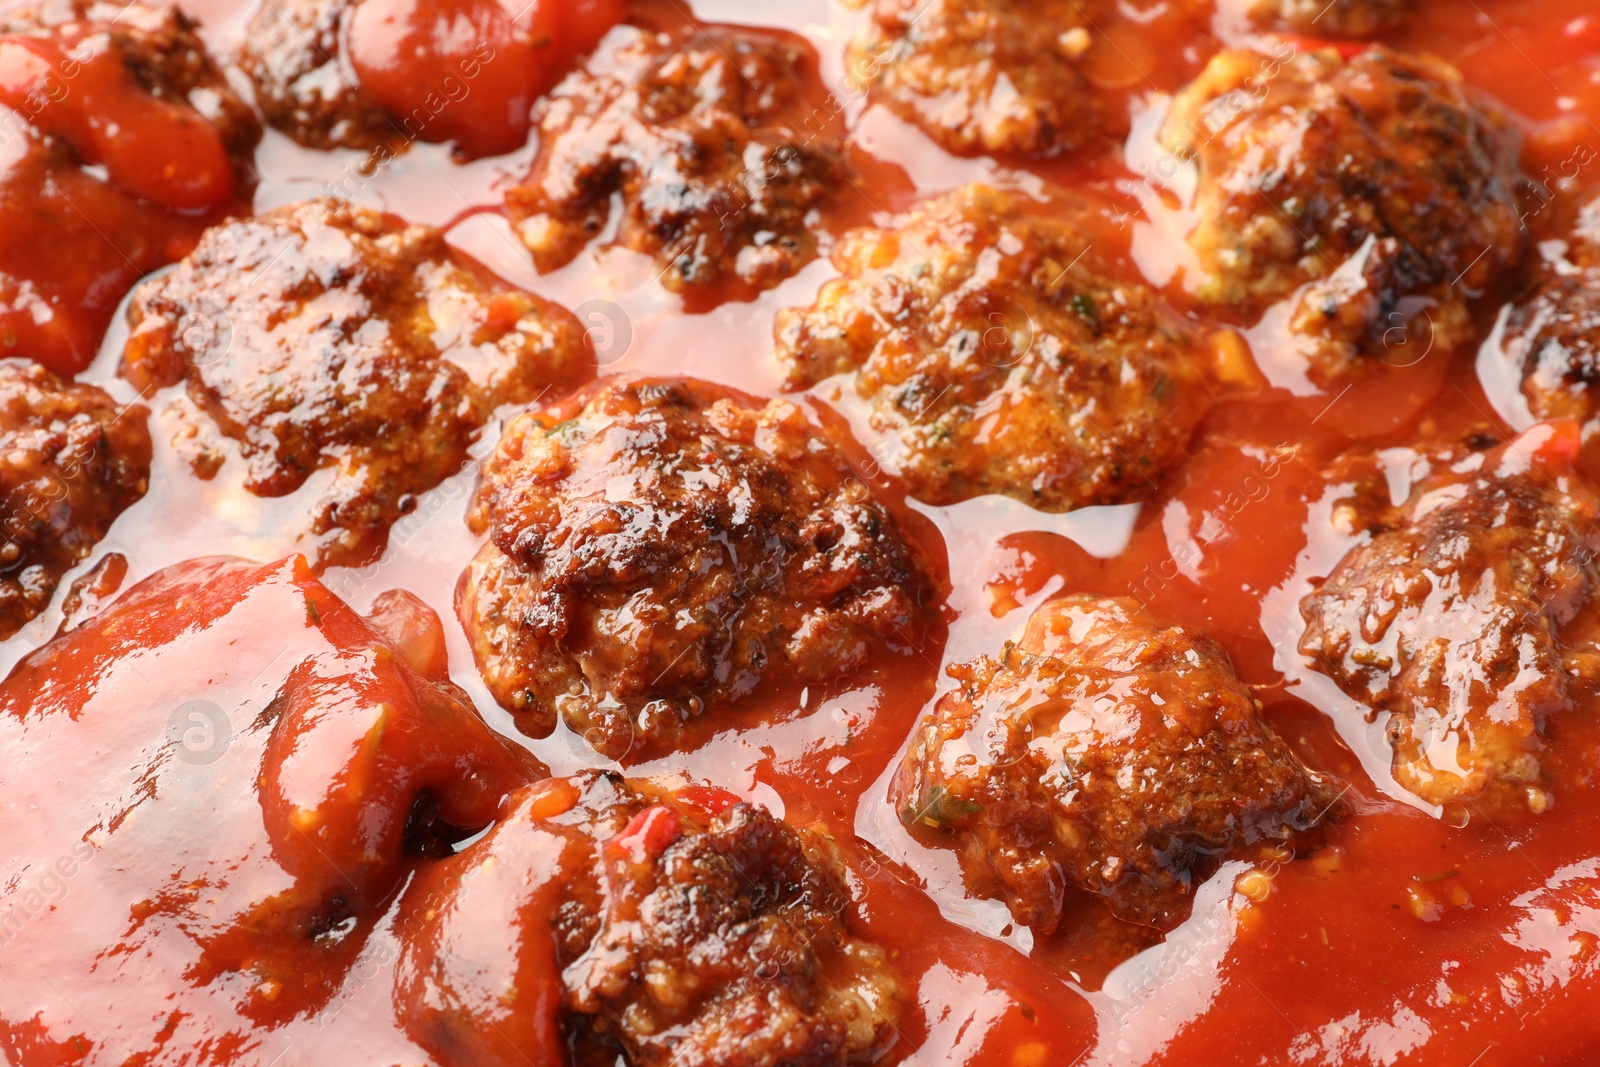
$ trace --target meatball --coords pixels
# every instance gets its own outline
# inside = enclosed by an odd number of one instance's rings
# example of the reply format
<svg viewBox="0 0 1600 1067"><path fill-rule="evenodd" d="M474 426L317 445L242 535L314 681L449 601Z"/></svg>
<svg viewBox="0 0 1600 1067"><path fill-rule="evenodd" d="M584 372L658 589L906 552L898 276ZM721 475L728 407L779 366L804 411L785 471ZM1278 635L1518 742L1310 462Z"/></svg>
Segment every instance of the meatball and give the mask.
<svg viewBox="0 0 1600 1067"><path fill-rule="evenodd" d="M351 0L275 0L261 6L251 20L238 61L254 85L257 103L266 122L303 146L320 149L345 148L371 149L402 143L422 130L393 115L353 76L342 43L355 3Z"/></svg>
<svg viewBox="0 0 1600 1067"><path fill-rule="evenodd" d="M852 373L855 393L871 404L871 426L883 439L873 452L902 475L914 497L945 505L982 494L1003 493L1049 511L1137 500L1153 491L1155 479L1181 459L1206 404L1206 385L1190 331L1145 285L1113 278L1090 230L991 188L972 185L921 207L894 227L853 231L840 242L833 259L844 277L826 284L813 307L779 313L776 349L794 387L809 386L835 374Z"/></svg>
<svg viewBox="0 0 1600 1067"><path fill-rule="evenodd" d="M1343 522L1369 534L1300 605L1306 626L1299 648L1313 669L1330 677L1344 693L1386 719L1396 782L1430 804L1482 802L1498 808L1544 810L1550 802L1541 767L1544 721L1569 707L1574 694L1600 678L1591 603L1596 588L1600 498L1569 469L1579 443L1572 423L1541 424L1504 449L1444 455L1398 506L1388 500L1388 478L1375 457L1358 457L1359 476L1346 473L1357 493L1342 509Z"/></svg>
<svg viewBox="0 0 1600 1067"><path fill-rule="evenodd" d="M892 789L904 823L916 832L955 843L970 889L1005 902L1017 921L1045 934L1057 930L1086 894L1102 897L1117 918L1167 929L1185 917L1196 882L1217 857L1258 842L1292 839L1328 816L1338 801L1329 781L1307 770L1259 718L1250 690L1236 677L1226 654L1204 634L1158 622L1133 600L1071 596L1045 604L1031 619L1020 642L1006 644L998 659L986 657L950 669L959 683L919 725Z"/></svg>
<svg viewBox="0 0 1600 1067"><path fill-rule="evenodd" d="M1161 135L1168 149L1197 159L1199 174L1194 206L1199 221L1188 238L1201 267L1195 291L1209 303L1248 308L1289 300L1287 327L1324 384L1371 365L1393 337L1420 338L1444 351L1468 343L1475 335L1468 304L1505 267L1519 259L1525 240L1517 201L1519 136L1506 114L1464 86L1458 71L1440 61L1370 47L1346 59L1334 48L1296 52L1285 42L1271 55L1245 50L1224 51L1176 98Z"/></svg>
<svg viewBox="0 0 1600 1067"><path fill-rule="evenodd" d="M848 59L852 78L880 101L951 151L962 154L979 152L1047 156L1073 150L1107 139L1113 122L1085 77L1082 62L1094 43L1093 20L1105 14L1105 4L1088 0L1047 0L1029 4L1013 0L871 0L871 20L866 34L852 45Z"/></svg>
<svg viewBox="0 0 1600 1067"><path fill-rule="evenodd" d="M700 715L748 696L764 683L833 681L888 653L905 653L918 643L934 594L926 566L891 514L853 474L843 454L790 402L759 403L717 386L687 379L603 383L555 413L514 419L488 462L468 521L491 536L464 576L457 606L488 688L527 733L539 736L552 730L558 714L597 749L613 757L672 745Z"/></svg>
<svg viewBox="0 0 1600 1067"><path fill-rule="evenodd" d="M675 34L638 33L605 67L618 73L575 75L546 102L541 121L541 150L527 179L507 192L506 209L541 272L563 267L607 228L614 197L620 197L623 212L615 242L656 260L662 284L674 292L705 293L731 282L757 291L778 284L817 256L817 217L850 174L839 142L797 127L807 111L803 78L813 59L807 46L791 37L716 29Z"/></svg>
<svg viewBox="0 0 1600 1067"><path fill-rule="evenodd" d="M1352 37L1370 36L1396 28L1412 14L1415 8L1415 0L1257 0L1252 12L1262 22L1275 22L1299 32L1329 36Z"/></svg>
<svg viewBox="0 0 1600 1067"><path fill-rule="evenodd" d="M485 838L423 877L403 903L399 928L406 934L396 999L413 1034L446 1064L517 1065L528 1062L526 1050L551 1050L558 1018L583 1062L615 1062L618 1049L633 1067L829 1067L875 1061L893 1040L902 997L899 979L881 947L851 934L846 914L850 901L837 848L822 834L791 828L765 811L711 788L625 780L614 773L592 773L542 782L513 795L506 818ZM559 1004L545 991L559 987Z"/></svg>
<svg viewBox="0 0 1600 1067"><path fill-rule="evenodd" d="M89 555L119 514L143 496L148 486L152 448L146 422L149 413L139 405L121 408L99 388L64 380L45 368L22 360L0 360L0 497L4 503L4 544L0 548L0 639L10 637L47 607L63 574Z"/></svg>
<svg viewBox="0 0 1600 1067"><path fill-rule="evenodd" d="M1545 265L1529 293L1509 309L1503 341L1504 352L1521 368L1523 393L1533 414L1539 418L1569 418L1588 423L1600 410L1600 398L1595 395L1600 383L1600 199L1586 207L1560 266Z"/></svg>
<svg viewBox="0 0 1600 1067"><path fill-rule="evenodd" d="M202 478L214 475L235 448L244 465L245 487L261 497L287 496L321 471L305 525L321 565L359 564L381 552L390 524L414 506L415 497L461 469L477 433L499 404L530 402L554 384L575 381L587 368L582 329L571 313L503 283L447 245L441 232L333 200L314 200L212 229L176 270L143 286L133 299L121 374L143 390L185 384L172 412L180 426L178 444Z"/></svg>
<svg viewBox="0 0 1600 1067"><path fill-rule="evenodd" d="M285 0L266 4L253 19L240 58L269 122L304 146L322 149L342 147L374 150L369 164L381 165L415 141L450 142L458 159L514 152L527 141L534 101L558 81L580 54L589 51L624 14L626 0L586 0L582 3L464 4L447 7L404 0Z"/></svg>
<svg viewBox="0 0 1600 1067"><path fill-rule="evenodd" d="M173 7L54 1L0 18L0 53L4 53L7 77L0 89L0 136L7 148L0 169L0 357L26 356L69 376L91 363L118 303L138 278L184 255L207 224L248 203L259 124L194 35L194 23Z"/></svg>

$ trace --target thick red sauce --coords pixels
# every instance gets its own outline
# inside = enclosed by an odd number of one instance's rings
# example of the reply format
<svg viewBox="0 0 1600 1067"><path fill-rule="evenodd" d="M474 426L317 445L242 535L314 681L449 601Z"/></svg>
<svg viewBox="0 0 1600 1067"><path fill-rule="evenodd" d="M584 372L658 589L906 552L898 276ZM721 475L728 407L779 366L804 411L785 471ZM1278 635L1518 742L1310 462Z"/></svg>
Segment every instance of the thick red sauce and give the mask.
<svg viewBox="0 0 1600 1067"><path fill-rule="evenodd" d="M1300 667L1298 599L1353 544L1330 526L1326 461L1354 442L1396 445L1485 424L1507 437L1532 424L1492 343L1480 353L1432 351L1427 337L1396 336L1389 368L1338 393L1319 390L1256 329L1245 330L1257 362L1205 422L1187 463L1145 504L1047 517L994 498L939 509L907 502L863 451L857 458L953 580L944 629L916 661L884 666L844 692L809 690L747 713L688 752L629 767L630 773L685 772L851 841L861 925L892 953L912 992L890 1063L1003 1065L1264 1063L1589 1064L1600 1054L1600 803L1600 720L1577 713L1560 723L1559 803L1536 819L1505 826L1478 814L1461 826L1408 802L1387 777L1384 737L1330 684ZM1198 892L1192 917L1157 946L1120 964L1090 939L1065 936L1037 947L997 903L968 897L951 853L930 851L907 836L884 795L913 721L949 683L942 668L997 649L1043 600L1063 590L1137 596L1160 616L1211 630L1264 705L1263 715L1308 763L1348 781L1351 813L1313 855L1253 865L1270 875L1269 894L1234 892L1246 862L1229 862ZM858 18L834 0L653 2L641 4L658 23L688 17L780 28L807 36L821 55L815 114L851 130L860 174L829 226L883 219L926 194L977 179L1053 197L1083 191L1114 206L1105 237L1182 307L1186 203L1153 136L1168 98L1218 47L1252 40L1239 2L1224 0L1214 21L1179 1L1128 0L1125 21L1101 27L1120 46L1092 74L1099 89L1126 99L1132 126L1124 163L1057 161L1026 170L951 155L844 85L841 52ZM449 228L454 242L511 280L587 314L607 369L690 374L775 396L782 377L770 354L773 312L808 302L832 271L824 259L760 298L686 315L644 258L622 250L587 254L554 275L537 276L498 212L498 189L525 172L533 148L457 164L446 147L420 144L370 173L357 152L309 153L270 132L258 153L257 211L326 191ZM1420 16L1389 43L1440 55L1515 110L1526 128L1525 170L1547 181L1549 197L1529 204L1531 227L1569 216L1600 178L1600 21L1593 0L1422 0ZM82 750L83 804L110 803L134 782L93 793L104 752L159 740L120 737L113 700L153 681L171 693L254 686L286 642L305 654L363 639L356 619L331 610L337 634L307 622L302 574L280 566L269 588L245 602L265 640L257 647L215 647L201 618L180 615L159 625L192 631L182 654L148 664L131 652L86 662L76 739L33 737L6 747L6 852L56 853L22 796L54 795L58 783L29 779L29 745L72 744ZM139 872L97 870L94 852L67 851L46 896L73 921L30 926L0 947L0 1010L12 952L47 953L57 1004L6 1040L32 1063L113 1063L119 1035L148 1035L153 1012L183 1014L202 983L154 986L138 959L92 960L106 901ZM327 588L364 614L385 591L409 589L443 617L450 673L489 723L559 774L600 762L579 737L521 738L481 684L451 607L457 578L478 545L462 523L473 469L431 493L396 527L382 562L325 575ZM232 555L270 562L293 550L271 502L244 494L229 471L200 483L172 451L159 395L150 401L157 449L149 496L124 515L95 555L125 554L132 582L194 557ZM250 1000L255 1036L227 1050L240 1063L386 1063L416 1060L388 1002L402 902L372 932L340 988L308 1016L295 998ZM403 53L457 65L473 58L429 29L469 6L444 0L372 0L354 59L385 103L406 110L428 86L409 72ZM526 25L494 41L517 59L483 71L517 81L479 99L531 98L593 35L586 22L566 54L535 62ZM48 121L135 190L150 154L101 138L93 121L66 112ZM235 875L281 876L292 860L265 857L272 829L240 816ZM249 12L232 0L196 4L212 52L229 55ZM451 119L492 133L465 153L485 156L521 139L515 116L491 116L472 102ZM210 207L230 193L210 171L151 197L183 210ZM155 114L138 119L140 134L206 160L210 145ZM124 332L115 324L85 378L131 400L115 370ZM60 622L59 603L0 650L7 667L45 640ZM0 260L49 243L50 220L0 236ZM307 731L305 759L345 759L359 739ZM538 5L534 16L584 22L605 5ZM158 824L140 830L181 851L184 827ZM1505 293L1480 302L1486 334ZM331 800L328 818L347 817L355 795ZM92 272L93 262L48 264L47 272ZM850 417L850 406L824 388L816 398ZM77 1002L119 1005L79 1018ZM137 221L146 207L110 207ZM49 1044L74 1031L84 1044Z"/></svg>

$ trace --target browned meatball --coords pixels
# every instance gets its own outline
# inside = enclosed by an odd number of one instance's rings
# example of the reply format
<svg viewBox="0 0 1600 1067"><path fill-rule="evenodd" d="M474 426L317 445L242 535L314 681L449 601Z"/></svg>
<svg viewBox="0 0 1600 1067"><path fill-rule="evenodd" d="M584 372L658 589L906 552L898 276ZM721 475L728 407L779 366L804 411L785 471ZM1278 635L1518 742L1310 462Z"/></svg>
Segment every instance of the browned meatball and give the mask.
<svg viewBox="0 0 1600 1067"><path fill-rule="evenodd" d="M1412 14L1415 8L1415 0L1257 0L1253 8L1254 17L1265 22L1274 22L1303 33L1347 37L1366 37L1396 28Z"/></svg>
<svg viewBox="0 0 1600 1067"><path fill-rule="evenodd" d="M273 0L262 5L252 19L239 55L239 64L255 85L257 103L268 124L309 148L328 149L339 147L370 149L403 142L411 129L396 119L360 84L343 55L343 40L355 4L349 0Z"/></svg>
<svg viewBox="0 0 1600 1067"><path fill-rule="evenodd" d="M1387 478L1376 457L1358 457L1339 473L1358 489L1340 513L1341 521L1370 533L1300 605L1307 626L1299 645L1312 668L1331 677L1345 693L1386 718L1395 780L1430 804L1476 801L1542 811L1551 803L1541 772L1544 721L1569 707L1574 693L1600 679L1592 603L1596 586L1600 500L1568 467L1579 442L1572 423L1540 425L1503 450L1445 455L1398 507L1388 501Z"/></svg>
<svg viewBox="0 0 1600 1067"><path fill-rule="evenodd" d="M1111 121L1084 75L1082 64L1091 47L1108 47L1091 30L1093 20L1104 15L1105 5L1094 0L871 0L871 21L867 33L852 45L849 56L851 79L954 153L988 152L1049 156L1106 139Z"/></svg>
<svg viewBox="0 0 1600 1067"><path fill-rule="evenodd" d="M842 452L789 402L759 403L716 386L688 380L607 382L557 412L513 420L488 462L469 521L491 537L465 575L458 606L488 688L530 734L549 733L559 715L601 751L616 757L672 744L693 719L711 709L736 703L767 682L832 680L917 643L934 595L924 564L889 512L851 472Z"/></svg>
<svg viewBox="0 0 1600 1067"><path fill-rule="evenodd" d="M728 281L763 290L785 279L817 256L816 216L848 178L848 170L840 143L797 127L810 108L803 95L803 75L813 60L807 45L786 36L717 30L671 34L640 33L606 64L620 74L577 74L546 102L541 121L541 151L527 179L507 192L506 209L541 272L563 267L607 227L614 196L621 196L623 215L615 242L656 259L663 284L673 291L701 291Z"/></svg>
<svg viewBox="0 0 1600 1067"><path fill-rule="evenodd" d="M1600 311L1600 199L1587 206L1565 251L1565 265L1543 266L1529 295L1511 306L1504 335L1504 352L1521 367L1523 393L1536 418L1571 418L1585 423L1600 412Z"/></svg>
<svg viewBox="0 0 1600 1067"><path fill-rule="evenodd" d="M825 284L813 308L780 312L776 348L794 386L813 385L832 375L854 371L854 392L871 404L873 429L883 436L875 453L903 476L914 497L941 505L988 493L1003 493L1050 511L1137 500L1153 491L1156 479L1185 455L1191 434L1206 407L1206 385L1189 330L1145 285L1114 278L1089 229L985 186L970 186L921 207L893 227L854 231L841 241L833 257L844 277Z"/></svg>
<svg viewBox="0 0 1600 1067"><path fill-rule="evenodd" d="M5 515L4 542L0 547L0 638L9 637L48 606L61 576L89 554L119 514L146 493L152 449L143 406L121 407L99 388L67 381L44 368L22 360L0 360L0 495Z"/></svg>
<svg viewBox="0 0 1600 1067"><path fill-rule="evenodd" d="M955 843L971 889L1004 900L1017 921L1049 934L1082 906L1081 894L1101 896L1120 919L1166 928L1185 918L1194 889L1215 856L1261 841L1290 839L1328 815L1338 797L1330 782L1307 770L1259 718L1256 704L1222 650L1202 633L1158 623L1133 600L1072 596L1048 603L1033 615L1020 642L1007 644L998 659L986 657L950 669L961 687L945 696L918 728L894 786L894 799L908 828Z"/></svg>
<svg viewBox="0 0 1600 1067"><path fill-rule="evenodd" d="M575 380L586 368L582 330L570 313L502 282L448 247L440 231L330 200L314 200L214 228L172 273L144 285L134 296L121 373L141 389L186 384L185 396L175 401L180 446L202 478L215 474L236 441L251 493L272 498L299 490L316 471L330 472L305 520L322 565L359 563L382 551L390 524L414 505L414 497L461 469L477 432L498 404L530 402L553 384Z"/></svg>
<svg viewBox="0 0 1600 1067"><path fill-rule="evenodd" d="M1198 295L1208 302L1250 309L1292 299L1287 325L1317 376L1325 382L1357 370L1385 351L1385 337L1423 338L1442 351L1463 345L1474 337L1468 302L1523 251L1524 237L1517 203L1519 136L1506 115L1463 85L1459 72L1441 61L1371 47L1346 60L1333 49L1298 52L1282 43L1273 55L1247 50L1224 51L1176 98L1161 136L1167 148L1198 159L1199 183L1194 205L1199 221L1188 240L1199 261Z"/></svg>
<svg viewBox="0 0 1600 1067"><path fill-rule="evenodd" d="M612 772L541 782L514 794L492 833L419 879L404 903L398 928L407 934L396 1000L412 1033L446 1063L480 1067L545 1062L558 1014L579 1062L615 1063L618 1050L633 1067L835 1067L878 1059L893 1040L902 997L899 979L881 948L850 933L849 899L836 846L820 833L793 829L763 810L713 788L624 779Z"/></svg>

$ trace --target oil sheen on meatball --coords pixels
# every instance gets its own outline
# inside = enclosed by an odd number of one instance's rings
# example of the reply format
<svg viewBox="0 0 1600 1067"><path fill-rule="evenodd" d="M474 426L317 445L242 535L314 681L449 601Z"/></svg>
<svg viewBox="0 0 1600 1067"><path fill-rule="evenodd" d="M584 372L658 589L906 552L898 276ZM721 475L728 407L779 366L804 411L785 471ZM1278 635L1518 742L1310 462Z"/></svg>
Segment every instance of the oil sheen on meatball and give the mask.
<svg viewBox="0 0 1600 1067"><path fill-rule="evenodd" d="M390 524L414 506L416 496L459 470L478 431L499 404L531 402L550 387L580 378L587 366L581 327L569 312L505 284L450 248L439 231L332 200L314 200L215 228L173 272L144 285L133 299L122 374L141 389L185 385L169 414L179 427L176 443L202 477L212 477L234 453L244 465L246 489L262 497L287 496L324 471L304 525L322 565L361 563L382 550Z"/></svg>
<svg viewBox="0 0 1600 1067"><path fill-rule="evenodd" d="M506 209L541 272L563 267L609 227L614 197L622 202L614 242L655 259L662 285L676 292L707 293L733 282L753 291L769 288L796 272L818 254L814 231L821 212L849 175L841 145L830 136L801 126L813 108L805 99L803 77L813 58L804 43L790 37L714 29L673 34L640 32L611 55L607 74L575 74L545 102L541 123L542 148L527 179L507 192Z"/></svg>
<svg viewBox="0 0 1600 1067"><path fill-rule="evenodd" d="M144 495L148 482L152 449L146 422L149 413L139 404L123 408L97 387L66 381L43 367L21 360L0 360L0 497L4 510L3 542L0 546L0 639L8 638L47 607L63 574L88 556L120 513Z"/></svg>
<svg viewBox="0 0 1600 1067"><path fill-rule="evenodd" d="M1299 646L1310 665L1386 722L1396 782L1430 804L1462 803L1504 810L1544 810L1552 801L1541 767L1545 723L1600 679L1592 603L1596 587L1600 499L1569 467L1579 448L1576 428L1568 422L1539 425L1502 449L1444 457L1398 506L1388 501L1388 477L1372 457L1354 460L1356 494L1341 516L1354 529L1370 533L1300 605L1307 626Z"/></svg>
<svg viewBox="0 0 1600 1067"><path fill-rule="evenodd" d="M1446 351L1469 342L1475 336L1468 305L1502 269L1517 260L1525 243L1517 201L1519 136L1506 115L1464 85L1458 71L1440 61L1372 46L1346 59L1335 49L1298 50L1282 41L1271 55L1249 50L1225 50L1176 98L1161 135L1166 148L1198 160L1199 183L1194 205L1199 221L1188 238L1201 268L1194 287L1205 302L1249 309L1289 300L1286 326L1317 378L1326 383L1373 364L1401 340Z"/></svg>
<svg viewBox="0 0 1600 1067"><path fill-rule="evenodd" d="M238 61L255 86L257 103L268 124L309 148L328 149L339 147L371 149L401 140L409 130L403 119L396 119L360 83L343 54L344 37L354 5L350 0L274 0L261 6L252 19Z"/></svg>
<svg viewBox="0 0 1600 1067"><path fill-rule="evenodd" d="M1301 33L1325 36L1352 37L1366 37L1396 28L1410 16L1415 8L1415 0L1258 0L1252 10L1256 18L1262 22L1275 23Z"/></svg>
<svg viewBox="0 0 1600 1067"><path fill-rule="evenodd" d="M1106 139L1111 123L1081 67L1090 48L1108 46L1092 32L1092 20L1104 14L1105 4L1085 0L870 0L871 20L866 34L852 45L849 56L851 82L869 88L874 97L952 152L1050 156Z"/></svg>
<svg viewBox="0 0 1600 1067"><path fill-rule="evenodd" d="M852 231L833 252L842 277L825 285L813 307L779 313L776 348L794 387L813 385L832 375L852 372L854 393L870 405L872 429L882 437L874 452L904 479L913 497L940 505L990 493L1006 494L1048 511L1137 500L1153 492L1158 478L1185 455L1192 431L1205 409L1207 388L1189 329L1144 284L1115 278L1090 229L992 188L972 185L924 205L890 228Z"/></svg>
<svg viewBox="0 0 1600 1067"><path fill-rule="evenodd" d="M1585 207L1560 264L1546 264L1541 268L1528 295L1512 305L1507 320L1503 344L1504 351L1521 369L1522 391L1535 418L1571 418L1587 424L1600 410L1600 199Z"/></svg>
<svg viewBox="0 0 1600 1067"><path fill-rule="evenodd" d="M696 717L745 698L766 683L831 681L917 644L934 597L923 559L905 538L893 516L853 474L841 450L788 401L763 404L713 385L686 379L603 383L556 412L514 419L486 464L470 522L491 537L464 577L457 605L488 688L528 734L543 736L560 716L597 749L614 757L670 746Z"/></svg>
<svg viewBox="0 0 1600 1067"><path fill-rule="evenodd" d="M902 996L900 981L881 948L851 933L843 868L836 847L822 834L793 829L767 812L710 787L624 779L613 773L544 781L512 795L505 817L489 835L420 879L403 903L400 927L411 934L399 964L397 997L411 1032L449 1067L521 1067L527 1050L550 1049L559 1025L580 1063L616 1063L618 1050L632 1067L833 1067L874 1061L893 1040Z"/></svg>
<svg viewBox="0 0 1600 1067"><path fill-rule="evenodd" d="M1020 641L949 672L961 683L918 725L893 794L904 824L928 840L953 843L972 891L1004 901L1017 921L1043 934L1055 931L1098 895L1120 919L1167 929L1186 917L1194 890L1216 858L1259 842L1292 840L1335 810L1337 793L1330 782L1309 771L1260 719L1250 690L1236 677L1226 653L1202 633L1156 621L1134 600L1071 596L1047 603L1033 615Z"/></svg>

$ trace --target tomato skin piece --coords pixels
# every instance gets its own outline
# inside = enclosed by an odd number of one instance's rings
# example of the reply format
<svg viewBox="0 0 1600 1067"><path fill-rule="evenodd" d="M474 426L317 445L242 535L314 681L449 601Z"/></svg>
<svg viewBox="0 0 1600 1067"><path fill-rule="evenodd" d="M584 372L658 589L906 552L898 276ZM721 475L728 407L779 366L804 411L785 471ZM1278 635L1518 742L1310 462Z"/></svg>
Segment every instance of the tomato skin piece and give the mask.
<svg viewBox="0 0 1600 1067"><path fill-rule="evenodd" d="M545 0L524 6L487 0L363 0L352 13L348 35L350 59L363 87L395 116L409 138L453 142L462 156L474 158L511 152L527 141L534 102L556 84L577 57L592 48L622 16L624 6L616 0L588 0L569 6Z"/></svg>

